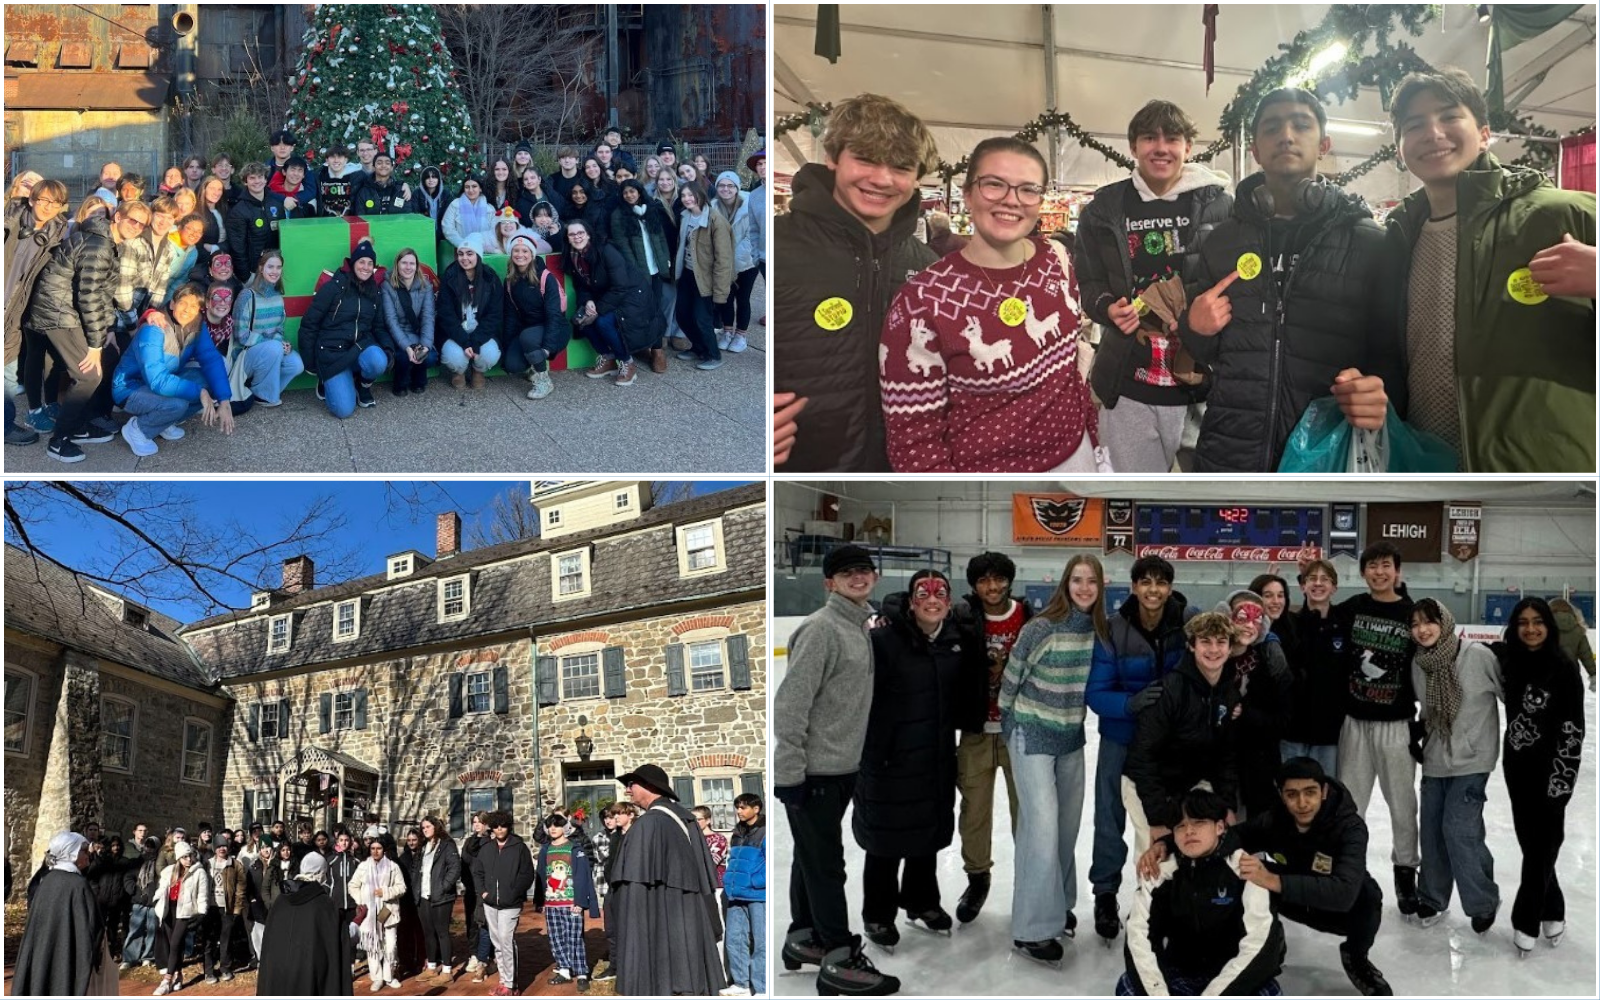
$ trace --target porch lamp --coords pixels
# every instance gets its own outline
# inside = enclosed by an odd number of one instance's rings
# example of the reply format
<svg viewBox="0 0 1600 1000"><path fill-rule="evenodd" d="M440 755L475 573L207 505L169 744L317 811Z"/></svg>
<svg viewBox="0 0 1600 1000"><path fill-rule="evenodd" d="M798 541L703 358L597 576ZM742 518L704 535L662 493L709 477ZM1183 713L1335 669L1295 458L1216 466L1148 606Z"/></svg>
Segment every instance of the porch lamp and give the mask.
<svg viewBox="0 0 1600 1000"><path fill-rule="evenodd" d="M586 762L590 760L594 747L592 739L588 737L584 728L588 721L586 716L580 716L580 734L574 740L575 747L581 760Z"/></svg>

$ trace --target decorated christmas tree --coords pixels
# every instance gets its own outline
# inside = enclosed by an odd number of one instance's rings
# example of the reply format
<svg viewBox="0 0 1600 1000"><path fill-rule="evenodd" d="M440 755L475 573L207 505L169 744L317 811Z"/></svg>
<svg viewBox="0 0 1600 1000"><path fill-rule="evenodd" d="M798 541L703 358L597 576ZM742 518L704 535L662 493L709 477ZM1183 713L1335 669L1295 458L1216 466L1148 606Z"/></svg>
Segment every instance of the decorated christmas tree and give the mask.
<svg viewBox="0 0 1600 1000"><path fill-rule="evenodd" d="M428 4L319 4L305 35L303 56L289 83L292 99L287 125L300 139L299 151L319 164L326 149L337 142L353 149L364 138L395 155L397 176L416 182L425 166L437 166L451 188L477 167L476 140L468 113L454 94L453 80L457 75L434 10Z"/></svg>

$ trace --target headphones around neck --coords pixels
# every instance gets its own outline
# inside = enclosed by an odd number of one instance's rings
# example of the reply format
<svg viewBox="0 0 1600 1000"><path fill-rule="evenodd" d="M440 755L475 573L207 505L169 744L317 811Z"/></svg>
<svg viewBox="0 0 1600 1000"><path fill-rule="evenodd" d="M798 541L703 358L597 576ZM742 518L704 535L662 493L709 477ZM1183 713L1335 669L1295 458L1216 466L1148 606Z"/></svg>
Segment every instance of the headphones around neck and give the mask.
<svg viewBox="0 0 1600 1000"><path fill-rule="evenodd" d="M1297 181L1293 189L1292 205L1296 216L1319 214L1328 204L1331 196L1339 189L1318 175ZM1253 189L1251 197L1254 207L1266 217L1270 219L1278 214L1274 196L1265 182Z"/></svg>

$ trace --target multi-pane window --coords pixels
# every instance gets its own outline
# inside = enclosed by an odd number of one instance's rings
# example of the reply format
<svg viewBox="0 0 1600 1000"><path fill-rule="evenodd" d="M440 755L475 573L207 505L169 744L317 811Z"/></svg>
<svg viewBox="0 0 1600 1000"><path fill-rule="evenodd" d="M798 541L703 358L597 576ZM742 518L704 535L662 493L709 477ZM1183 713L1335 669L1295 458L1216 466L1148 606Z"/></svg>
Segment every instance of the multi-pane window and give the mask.
<svg viewBox="0 0 1600 1000"><path fill-rule="evenodd" d="M264 825L268 825L278 818L277 799L278 791L276 787L269 785L257 789L254 796L252 822L259 822Z"/></svg>
<svg viewBox="0 0 1600 1000"><path fill-rule="evenodd" d="M690 528L684 532L684 542L687 555L688 568L692 571L712 568L717 565L717 557L714 527L711 523Z"/></svg>
<svg viewBox="0 0 1600 1000"><path fill-rule="evenodd" d="M440 589L440 614L443 619L463 617L467 614L468 608L467 578L463 576L442 581Z"/></svg>
<svg viewBox="0 0 1600 1000"><path fill-rule="evenodd" d="M261 741L278 739L280 735L280 718L278 702L265 702L260 704L259 721L259 737Z"/></svg>
<svg viewBox="0 0 1600 1000"><path fill-rule="evenodd" d="M354 728L355 695L351 693L335 693L334 697L333 726L335 730L345 730Z"/></svg>
<svg viewBox="0 0 1600 1000"><path fill-rule="evenodd" d="M561 555L558 561L559 595L565 595L580 593L584 590L584 562L582 552Z"/></svg>
<svg viewBox="0 0 1600 1000"><path fill-rule="evenodd" d="M212 730L210 725L201 721L189 719L185 721L182 777L186 782L205 783L208 779Z"/></svg>
<svg viewBox="0 0 1600 1000"><path fill-rule="evenodd" d="M712 812L712 827L719 830L732 830L738 821L733 804L735 794L733 777L699 778L699 790L698 804L708 806Z"/></svg>
<svg viewBox="0 0 1600 1000"><path fill-rule="evenodd" d="M347 640L356 637L358 626L358 603L354 600L336 604L334 639L339 640Z"/></svg>
<svg viewBox="0 0 1600 1000"><path fill-rule="evenodd" d="M465 685L465 707L467 712L476 713L490 712L492 705L491 674L487 672L467 674Z"/></svg>
<svg viewBox="0 0 1600 1000"><path fill-rule="evenodd" d="M290 647L290 632L291 616L287 615L274 616L270 621L269 644L268 653L277 653L287 651Z"/></svg>
<svg viewBox="0 0 1600 1000"><path fill-rule="evenodd" d="M627 509L630 505L630 494L625 492L615 494L614 501L615 509L620 510Z"/></svg>
<svg viewBox="0 0 1600 1000"><path fill-rule="evenodd" d="M562 512L558 509L551 509L546 512L546 523L550 526L559 526L562 522Z"/></svg>
<svg viewBox="0 0 1600 1000"><path fill-rule="evenodd" d="M411 571L411 557L408 555L392 557L389 562L389 577L392 578L409 574Z"/></svg>
<svg viewBox="0 0 1600 1000"><path fill-rule="evenodd" d="M691 690L698 691L721 689L725 687L725 666L723 652L723 643L719 640L713 640L688 644L689 663Z"/></svg>
<svg viewBox="0 0 1600 1000"><path fill-rule="evenodd" d="M600 657L598 653L586 654L564 657L561 662L564 698L569 699L591 697L599 697L601 693L600 674Z"/></svg>
<svg viewBox="0 0 1600 1000"><path fill-rule="evenodd" d="M5 751L26 752L28 748L29 727L33 697L34 680L31 674L7 669L5 673L5 703L4 707Z"/></svg>
<svg viewBox="0 0 1600 1000"><path fill-rule="evenodd" d="M491 812L497 809L497 791L493 788L476 788L467 790L466 795L468 817L479 812Z"/></svg>
<svg viewBox="0 0 1600 1000"><path fill-rule="evenodd" d="M102 719L101 739L102 753L102 766L109 769L124 771L131 770L135 720L135 708L132 702L108 697L102 699L101 711Z"/></svg>

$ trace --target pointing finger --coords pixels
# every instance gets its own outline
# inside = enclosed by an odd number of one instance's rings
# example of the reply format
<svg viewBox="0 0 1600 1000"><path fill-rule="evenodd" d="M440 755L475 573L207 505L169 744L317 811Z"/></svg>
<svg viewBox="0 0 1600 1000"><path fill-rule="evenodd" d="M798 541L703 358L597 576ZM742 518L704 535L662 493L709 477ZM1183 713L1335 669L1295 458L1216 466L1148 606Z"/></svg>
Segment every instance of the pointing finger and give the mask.
<svg viewBox="0 0 1600 1000"><path fill-rule="evenodd" d="M1211 289L1211 294L1218 295L1224 291L1240 277L1239 271L1234 269Z"/></svg>

